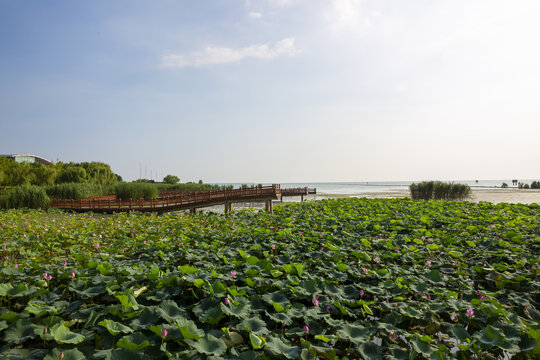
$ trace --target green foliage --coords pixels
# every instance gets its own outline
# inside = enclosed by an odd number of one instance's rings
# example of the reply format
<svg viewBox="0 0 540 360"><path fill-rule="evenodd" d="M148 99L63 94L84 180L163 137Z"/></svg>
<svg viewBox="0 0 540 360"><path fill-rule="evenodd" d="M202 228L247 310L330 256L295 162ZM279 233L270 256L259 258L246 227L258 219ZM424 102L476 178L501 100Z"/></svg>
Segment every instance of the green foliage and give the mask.
<svg viewBox="0 0 540 360"><path fill-rule="evenodd" d="M501 188L508 188L508 184L505 182L503 182L501 186Z"/></svg>
<svg viewBox="0 0 540 360"><path fill-rule="evenodd" d="M9 190L5 198L1 200L1 208L32 208L36 209L43 208L47 208L50 204L50 199L43 188L41 187L30 185L21 185L13 188Z"/></svg>
<svg viewBox="0 0 540 360"><path fill-rule="evenodd" d="M115 191L112 187L108 186L104 186L96 184L86 183L63 183L45 187L45 191L50 198L57 199L74 199L76 200L89 197L105 195L111 194Z"/></svg>
<svg viewBox="0 0 540 360"><path fill-rule="evenodd" d="M175 176L176 175L171 175L169 174L163 178L163 182L169 184L176 184L180 181L179 177Z"/></svg>
<svg viewBox="0 0 540 360"><path fill-rule="evenodd" d="M83 167L76 165L72 164L68 164L63 166L57 179L56 178L56 183L60 184L63 183L82 183L86 181L87 176L86 171Z"/></svg>
<svg viewBox="0 0 540 360"><path fill-rule="evenodd" d="M134 199L143 199L147 200L158 197L158 192L157 188L154 184L148 183L137 183L119 183L115 185L114 190L118 198L125 200Z"/></svg>
<svg viewBox="0 0 540 360"><path fill-rule="evenodd" d="M193 216L127 213L104 216L64 214L57 211L16 210L0 211L0 340L0 358L29 359L105 359L395 359L470 359L538 359L540 339L538 301L538 221L540 205L421 201L407 199L342 199L277 205L274 214L241 210L228 217L212 214Z"/></svg>
<svg viewBox="0 0 540 360"><path fill-rule="evenodd" d="M424 182L411 184L409 187L412 199L435 200L463 200L471 196L471 190L469 186L464 184L445 183L438 181L428 181Z"/></svg>
<svg viewBox="0 0 540 360"><path fill-rule="evenodd" d="M171 190L184 191L192 191L213 190L218 190L226 188L218 185L205 184L201 184L190 182L187 183L170 184L162 183L156 183L155 185L159 191Z"/></svg>
<svg viewBox="0 0 540 360"><path fill-rule="evenodd" d="M540 181L533 181L530 186L531 189L540 189Z"/></svg>

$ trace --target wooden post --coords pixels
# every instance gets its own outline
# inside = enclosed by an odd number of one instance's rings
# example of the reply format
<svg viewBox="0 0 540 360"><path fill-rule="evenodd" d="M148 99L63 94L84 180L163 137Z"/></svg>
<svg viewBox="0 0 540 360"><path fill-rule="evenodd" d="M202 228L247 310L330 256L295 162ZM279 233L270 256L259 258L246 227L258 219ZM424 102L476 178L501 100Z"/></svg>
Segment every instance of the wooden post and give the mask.
<svg viewBox="0 0 540 360"><path fill-rule="evenodd" d="M191 214L197 214L197 208L191 208L190 211Z"/></svg>
<svg viewBox="0 0 540 360"><path fill-rule="evenodd" d="M273 212L272 209L272 200L270 199L268 200L266 200L266 207L265 205L266 210L268 213L272 213Z"/></svg>
<svg viewBox="0 0 540 360"><path fill-rule="evenodd" d="M301 195L301 202L304 202L304 195Z"/></svg>
<svg viewBox="0 0 540 360"><path fill-rule="evenodd" d="M224 205L224 214L228 217L230 213L230 204L229 202L225 202Z"/></svg>

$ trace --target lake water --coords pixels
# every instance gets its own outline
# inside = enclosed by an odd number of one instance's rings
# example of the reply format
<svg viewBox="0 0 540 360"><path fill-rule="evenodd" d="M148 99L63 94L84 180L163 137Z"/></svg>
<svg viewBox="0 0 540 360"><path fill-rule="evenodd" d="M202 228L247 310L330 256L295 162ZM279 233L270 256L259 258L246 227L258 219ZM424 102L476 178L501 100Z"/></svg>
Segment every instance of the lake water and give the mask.
<svg viewBox="0 0 540 360"><path fill-rule="evenodd" d="M321 182L299 183L280 183L282 188L294 188L303 187L316 188L318 195L360 196L366 194L391 192L407 190L412 181L398 181L394 182ZM474 188L500 188L503 182L507 183L510 188L512 188L512 180L466 180L444 181L456 183L466 184ZM242 185L242 183L231 183L218 185L232 185L236 188ZM533 180L520 180L521 182L530 184ZM249 185L257 185L253 183L246 183ZM264 185L272 185L270 184L263 184Z"/></svg>

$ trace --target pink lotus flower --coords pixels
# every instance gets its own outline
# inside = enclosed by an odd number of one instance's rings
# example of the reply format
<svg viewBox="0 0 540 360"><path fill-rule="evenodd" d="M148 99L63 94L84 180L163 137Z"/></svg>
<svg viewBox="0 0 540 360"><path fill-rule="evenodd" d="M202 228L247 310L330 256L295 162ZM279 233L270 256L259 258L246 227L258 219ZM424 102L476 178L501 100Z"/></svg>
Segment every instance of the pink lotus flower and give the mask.
<svg viewBox="0 0 540 360"><path fill-rule="evenodd" d="M427 260L426 263L428 266L432 265L432 262L429 260Z"/></svg>
<svg viewBox="0 0 540 360"><path fill-rule="evenodd" d="M480 300L484 300L485 296L484 298L484 295L480 295L479 299L480 297Z"/></svg>
<svg viewBox="0 0 540 360"><path fill-rule="evenodd" d="M376 263L379 263L380 261L379 257L376 257L372 260Z"/></svg>
<svg viewBox="0 0 540 360"><path fill-rule="evenodd" d="M71 278L74 278L75 277L75 273L73 272L71 272Z"/></svg>
<svg viewBox="0 0 540 360"><path fill-rule="evenodd" d="M7 246L7 244L4 244L2 247L3 250L6 250Z"/></svg>
<svg viewBox="0 0 540 360"><path fill-rule="evenodd" d="M327 305L326 310L328 312L332 311L331 310L331 306L329 305Z"/></svg>
<svg viewBox="0 0 540 360"><path fill-rule="evenodd" d="M321 246L320 251L324 251L324 247L322 247Z"/></svg>
<svg viewBox="0 0 540 360"><path fill-rule="evenodd" d="M394 340L398 337L397 336L393 330L391 333L392 340L393 338Z"/></svg>
<svg viewBox="0 0 540 360"><path fill-rule="evenodd" d="M68 266L67 265L67 261L64 261L63 264L64 267Z"/></svg>
<svg viewBox="0 0 540 360"><path fill-rule="evenodd" d="M319 306L319 300L318 302L319 296L320 295L316 295L316 298L312 300L313 305L315 306Z"/></svg>
<svg viewBox="0 0 540 360"><path fill-rule="evenodd" d="M365 292L361 289L359 292L360 296L363 297L364 293Z"/></svg>
<svg viewBox="0 0 540 360"><path fill-rule="evenodd" d="M14 268L17 269L18 268L18 264L16 264L18 263L14 264Z"/></svg>
<svg viewBox="0 0 540 360"><path fill-rule="evenodd" d="M275 250L276 247L275 244L272 244L271 246L272 250Z"/></svg>
<svg viewBox="0 0 540 360"><path fill-rule="evenodd" d="M466 312L466 316L472 318L474 318L475 317L474 312L474 310L472 309L467 309Z"/></svg>
<svg viewBox="0 0 540 360"><path fill-rule="evenodd" d="M138 256L139 260L142 256L142 254L139 254Z"/></svg>
<svg viewBox="0 0 540 360"><path fill-rule="evenodd" d="M477 295L480 295L481 293L479 289L476 290Z"/></svg>
<svg viewBox="0 0 540 360"><path fill-rule="evenodd" d="M303 329L306 334L310 333L309 332L309 328L306 324Z"/></svg>
<svg viewBox="0 0 540 360"><path fill-rule="evenodd" d="M363 274L367 274L368 272L369 271L365 268L364 268L361 270L365 273Z"/></svg>
<svg viewBox="0 0 540 360"><path fill-rule="evenodd" d="M48 330L47 327L44 327L43 334L47 334Z"/></svg>
<svg viewBox="0 0 540 360"><path fill-rule="evenodd" d="M166 337L168 333L166 329L163 329L161 333L161 337L164 338Z"/></svg>
<svg viewBox="0 0 540 360"><path fill-rule="evenodd" d="M235 272L237 271L232 270L231 272L230 270L230 275L234 278L236 278L237 273Z"/></svg>
<svg viewBox="0 0 540 360"><path fill-rule="evenodd" d="M227 296L224 300L224 302L227 306L228 305L230 304L230 300Z"/></svg>
<svg viewBox="0 0 540 360"><path fill-rule="evenodd" d="M52 277L53 276L49 275L47 277L47 281L51 281Z"/></svg>
<svg viewBox="0 0 540 360"><path fill-rule="evenodd" d="M43 273L42 275L45 280L47 280L47 273Z"/></svg>
<svg viewBox="0 0 540 360"><path fill-rule="evenodd" d="M431 298L431 297L429 293L426 293L426 297L429 301Z"/></svg>

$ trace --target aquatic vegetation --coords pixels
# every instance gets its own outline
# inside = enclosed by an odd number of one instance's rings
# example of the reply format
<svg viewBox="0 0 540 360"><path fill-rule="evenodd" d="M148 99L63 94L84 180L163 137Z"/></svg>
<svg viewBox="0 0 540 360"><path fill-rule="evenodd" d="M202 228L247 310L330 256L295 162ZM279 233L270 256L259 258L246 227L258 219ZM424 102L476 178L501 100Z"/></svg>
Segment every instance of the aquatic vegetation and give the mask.
<svg viewBox="0 0 540 360"><path fill-rule="evenodd" d="M338 199L276 206L274 214L250 211L235 212L228 218L216 214L178 215L118 214L109 216L68 214L56 211L13 210L0 212L0 340L0 357L34 359L202 359L299 359L456 358L537 357L539 353L538 269L540 241L540 206L532 205L378 199Z"/></svg>
<svg viewBox="0 0 540 360"><path fill-rule="evenodd" d="M410 193L412 199L419 199L428 200L432 199L437 200L462 200L468 198L471 194L471 190L469 186L464 184L447 183L438 181L425 181L418 183L414 183L409 186Z"/></svg>

